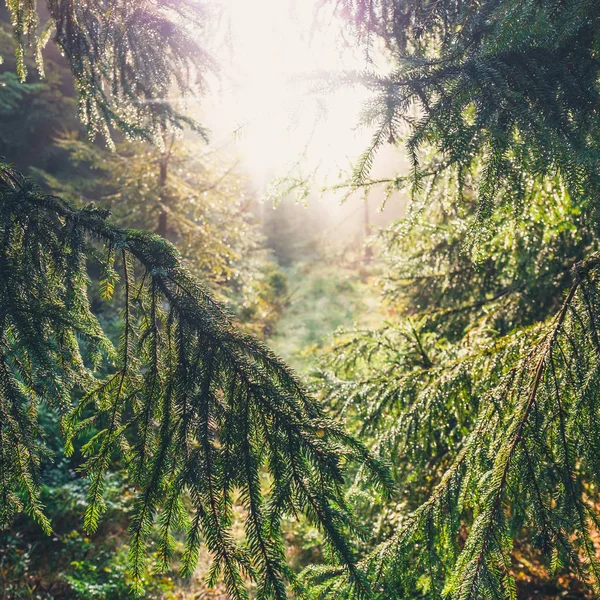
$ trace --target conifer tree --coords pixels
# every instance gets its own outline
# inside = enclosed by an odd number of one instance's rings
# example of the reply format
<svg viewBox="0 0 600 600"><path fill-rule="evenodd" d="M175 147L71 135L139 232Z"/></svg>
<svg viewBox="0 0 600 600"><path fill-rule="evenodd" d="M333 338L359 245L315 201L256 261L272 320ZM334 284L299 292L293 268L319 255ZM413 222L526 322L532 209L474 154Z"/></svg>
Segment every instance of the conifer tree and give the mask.
<svg viewBox="0 0 600 600"><path fill-rule="evenodd" d="M146 143L119 143L113 152L80 139L75 131L56 136L54 145L68 157L67 177L34 170L35 176L55 193L77 206L92 201L108 209L121 226L153 231L170 241L178 248L191 272L200 276L219 297L237 295L236 304L251 300L255 275L267 262L261 247L262 241L253 208L257 201L246 179L239 173L238 162L227 161L204 143L177 140L172 136L165 151Z"/></svg>
<svg viewBox="0 0 600 600"><path fill-rule="evenodd" d="M205 26L206 6L196 0L160 0L154 3L143 0L93 0L82 2L71 0L47 0L46 5L50 18L42 24L36 4L30 0L8 0L7 4L11 17L15 46L16 72L23 82L27 76L27 56L33 56L39 72L44 73L43 49L51 39L69 63L77 91L80 117L88 127L91 138L101 134L108 143L112 143L110 128L114 127L124 132L128 137L149 139L159 144L163 143L165 128L191 126L203 130L172 105L173 86L183 96L202 81L213 62L197 40Z"/></svg>
<svg viewBox="0 0 600 600"><path fill-rule="evenodd" d="M368 45L376 37L383 40L397 67L390 74L364 73L347 77L370 85L376 94L364 114L376 130L373 143L358 165L350 189L411 189L413 201L408 219L387 232L390 267L384 294L394 311L384 328L341 335L336 352L326 359L322 380L332 402L357 430L375 438L374 449L393 462L399 493L392 503L364 511L378 527L361 564L371 575L378 598L441 598L466 599L527 597L517 558L525 553L546 569L547 578L559 575L575 578L598 595L600 582L597 550L599 469L596 455L600 393L598 382L598 163L597 148L599 4L585 1L479 2L356 0L337 4ZM405 139L413 171L384 181L368 177L374 153L381 145ZM308 572L321 597L351 596L339 571L315 567Z"/></svg>
<svg viewBox="0 0 600 600"><path fill-rule="evenodd" d="M93 532L101 519L106 472L117 457L125 464L137 494L130 525L130 559L135 590L143 588L147 536L156 523L160 530L159 556L165 569L171 559L175 532L183 531L186 541L181 570L185 575L194 571L200 543L205 543L214 558L208 582L223 578L230 598L247 598L246 579L256 580L259 598L284 598L294 577L285 560L281 528L282 515L303 513L322 529L332 552L349 570L359 595L369 587L356 565L348 535L355 527L341 490L345 461L356 459L365 464L378 482L386 482L387 474L364 448L324 415L319 402L308 396L292 372L259 341L239 331L210 292L187 272L176 249L160 235L113 226L106 210L91 205L78 211L59 197L47 195L4 162L0 168L0 524L8 526L16 512L26 511L48 534L52 528L40 499L39 465L46 448L37 413L42 402L59 415L68 453L73 451L73 439L86 429L96 432L81 450L86 458L81 470L89 482L84 528ZM188 29L203 19L197 3L187 0L148 2L144 0L48 0L49 22L40 27L34 1L10 0L19 77L26 77L24 56L32 51L42 71L41 48L52 37L69 61L78 93L80 113L92 136L100 132L110 143L110 127L160 143L169 129L193 124L167 101L174 79L182 92L189 91L192 74L201 76L209 62ZM119 344L114 348L91 309L87 292L92 262L99 264L103 294L107 300L120 288L123 299ZM243 541L232 536L233 502L240 502L245 512ZM108 376L99 375L99 366L109 367Z"/></svg>

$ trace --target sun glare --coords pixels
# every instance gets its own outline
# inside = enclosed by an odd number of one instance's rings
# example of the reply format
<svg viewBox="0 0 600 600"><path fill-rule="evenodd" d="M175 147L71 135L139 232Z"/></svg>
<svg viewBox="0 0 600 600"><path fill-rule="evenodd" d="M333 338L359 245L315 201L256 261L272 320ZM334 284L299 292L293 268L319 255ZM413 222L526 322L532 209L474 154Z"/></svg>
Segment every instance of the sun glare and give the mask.
<svg viewBox="0 0 600 600"><path fill-rule="evenodd" d="M361 53L355 54L340 42L338 22L330 15L316 12L317 2L285 0L220 0L225 10L224 42L218 51L223 70L220 87L215 96L210 125L225 138L235 132L236 144L248 171L262 184L275 177L285 176L292 169L319 170L322 176L347 167L349 162L365 146L365 136L355 130L361 104L365 96L365 91L344 88L343 93L315 94L314 89L320 78L332 77L344 71L362 69L366 63Z"/></svg>

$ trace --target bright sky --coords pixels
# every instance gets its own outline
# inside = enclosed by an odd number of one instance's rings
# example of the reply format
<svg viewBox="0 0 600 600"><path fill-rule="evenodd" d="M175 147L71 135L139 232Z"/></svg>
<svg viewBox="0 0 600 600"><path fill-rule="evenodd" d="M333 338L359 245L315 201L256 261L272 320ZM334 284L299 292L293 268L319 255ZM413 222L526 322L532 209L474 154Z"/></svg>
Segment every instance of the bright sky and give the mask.
<svg viewBox="0 0 600 600"><path fill-rule="evenodd" d="M225 9L221 36L225 40L216 51L223 67L223 74L205 119L213 133L213 144L228 144L233 138L247 170L261 186L274 177L285 177L300 159L304 176L318 167L320 176L334 177L342 169L346 170L368 143L371 134L356 129L360 108L367 95L365 90L345 87L337 92L319 95L311 92L316 84L315 73L335 75L346 71L363 69L366 65L363 50L347 48L340 40L340 24L323 10L315 12L319 0L214 0Z"/></svg>

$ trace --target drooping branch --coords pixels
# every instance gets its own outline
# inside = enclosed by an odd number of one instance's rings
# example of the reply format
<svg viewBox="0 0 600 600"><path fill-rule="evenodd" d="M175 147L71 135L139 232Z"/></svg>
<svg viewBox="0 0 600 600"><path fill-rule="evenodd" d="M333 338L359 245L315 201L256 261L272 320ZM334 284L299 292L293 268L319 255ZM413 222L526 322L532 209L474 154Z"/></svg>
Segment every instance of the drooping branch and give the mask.
<svg viewBox="0 0 600 600"><path fill-rule="evenodd" d="M599 518L593 500L598 479L596 436L600 435L600 426L596 417L600 404L600 389L596 335L600 297L598 286L600 260L594 255L572 268L573 281L557 314L531 332L515 357L507 354L501 378L480 401L478 413L454 458L427 500L414 511L403 516L396 531L359 565L372 574L381 598L400 598L422 588L434 592L433 597L447 596L462 600L513 596L515 587L511 555L514 543L522 534L522 527L534 532L542 551L553 556L556 564L569 564L584 582L598 589L600 573L593 532ZM332 568L318 568L308 571L309 580L321 583L324 597L334 597L327 591L344 589L343 577ZM408 419L426 419L432 407L417 401L402 408ZM427 387L415 397L431 395Z"/></svg>
<svg viewBox="0 0 600 600"><path fill-rule="evenodd" d="M343 462L347 459L363 462L379 483L389 484L388 475L363 447L325 417L319 404L305 392L295 375L259 341L237 330L228 314L184 268L174 247L158 235L113 227L104 211L90 207L77 211L59 198L45 195L5 165L0 172L1 229L5 240L0 249L2 263L0 312L5 324L2 341L10 348L2 375L15 384L1 386L2 415L21 410L14 428L3 418L0 435L13 438L3 445L0 466L5 501L1 513L5 525L18 507L10 499L24 484L29 491L24 505L40 522L45 523L38 496L36 416L25 408L46 402L61 414L68 447L82 430L92 428L95 433L82 449L87 461L81 467L90 479L85 526L94 531L103 511L104 474L118 460L127 467L138 493L131 519L131 560L137 588L143 578L146 541L158 514L163 562L167 564L173 548L172 532L180 527L188 531L182 570L189 573L194 566L199 544L204 541L215 558L211 575L222 573L231 598L244 598L243 573L258 580L266 597L284 597L286 581L293 577L285 562L279 526L281 513L301 511L322 528L335 554L350 570L357 585L367 585L356 567L346 535L353 525L342 497ZM121 286L115 274L111 275L117 301L122 302L121 339L115 352L89 307L87 264L101 246L120 256ZM235 541L231 532L233 498L239 493L247 511L246 548ZM114 372L101 380L90 367L110 354ZM22 456L24 449L29 454L20 471L5 475L13 456ZM184 496L188 497L193 511L191 523L181 509ZM259 483L262 472L269 475L268 491ZM62 389L59 403L52 393L57 386ZM79 401L74 400L76 390L84 392ZM19 291L27 279L27 292Z"/></svg>

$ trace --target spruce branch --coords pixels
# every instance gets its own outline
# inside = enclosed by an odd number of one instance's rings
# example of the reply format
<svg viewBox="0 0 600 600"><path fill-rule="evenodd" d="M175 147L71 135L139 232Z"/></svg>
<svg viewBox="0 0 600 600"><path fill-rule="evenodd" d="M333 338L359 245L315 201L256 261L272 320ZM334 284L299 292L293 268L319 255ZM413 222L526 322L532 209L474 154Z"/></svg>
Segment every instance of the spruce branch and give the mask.
<svg viewBox="0 0 600 600"><path fill-rule="evenodd" d="M322 530L336 554L363 587L367 585L358 570L347 535L355 526L342 497L343 460L357 460L384 487L390 484L387 472L367 450L324 416L322 407L306 393L293 372L256 339L237 330L229 316L204 287L185 270L174 246L155 234L117 228L110 223L106 212L90 206L78 211L59 198L45 195L8 166L0 167L1 232L8 243L0 244L0 311L5 323L2 339L27 377L20 377L4 359L0 371L2 415L17 417L0 421L2 496L1 516L5 526L19 507L12 499L24 488L23 507L48 528L39 499L37 416L25 407L45 402L62 416L69 449L82 429L92 424L97 431L81 450L87 458L81 468L89 480L85 528L94 531L104 510L104 477L116 461L125 466L137 491L130 523L130 557L135 590L141 591L145 569L146 543L156 521L160 526L163 567L172 554L172 531L184 528L188 536L181 571L192 573L201 541L205 543L215 559L211 575L222 573L230 597L246 598L245 577L257 579L263 598L284 598L293 575L286 564L280 527L282 514L300 509ZM121 339L115 354L91 311L87 294L87 260L96 256L95 244L119 251L122 278L115 278L115 295L122 299ZM82 346L75 342L57 350L56 339L77 335L115 360L114 371L102 379L88 368ZM232 536L232 502L238 492L247 513L245 545ZM188 498L193 511L191 522L182 515L183 498ZM271 476L271 491L265 494L260 481L263 471ZM34 354L43 362L42 370L28 358ZM61 402L53 396L55 386L61 389ZM28 282L26 295L20 291L25 278ZM43 315L43 327L38 326L37 315ZM79 401L75 399L77 390L85 392ZM144 274L137 283L136 272Z"/></svg>

